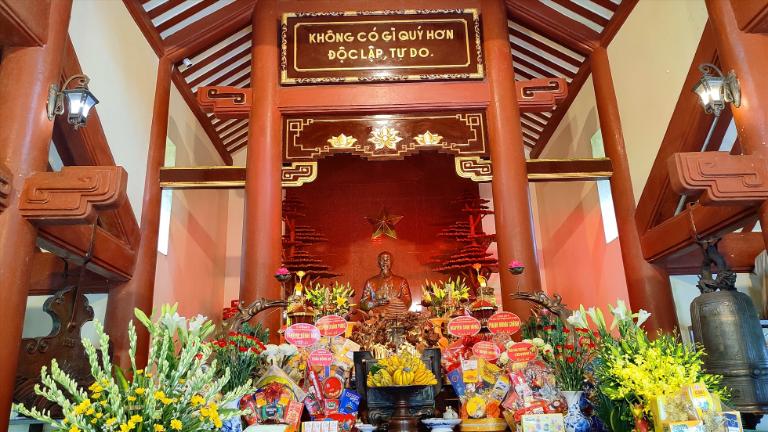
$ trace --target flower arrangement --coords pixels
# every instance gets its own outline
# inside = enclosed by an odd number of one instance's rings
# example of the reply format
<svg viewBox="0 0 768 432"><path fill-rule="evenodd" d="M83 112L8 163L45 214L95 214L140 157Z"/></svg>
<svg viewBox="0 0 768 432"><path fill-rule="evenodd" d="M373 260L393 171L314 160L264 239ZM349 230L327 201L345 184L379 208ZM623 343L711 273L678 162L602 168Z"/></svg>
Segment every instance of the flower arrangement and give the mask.
<svg viewBox="0 0 768 432"><path fill-rule="evenodd" d="M555 315L546 312L542 312L531 316L523 327L523 336L535 346L539 347L542 359L551 367L556 378L559 389L567 391L581 391L592 363L597 353L595 340L589 336L590 329L583 327L576 327L572 330ZM541 349L544 345L547 349Z"/></svg>
<svg viewBox="0 0 768 432"><path fill-rule="evenodd" d="M469 288L461 277L457 277L455 281L451 278L446 281L431 282L427 279L422 287L422 304L429 307L433 317L443 317L450 314L458 307L461 302L466 302L469 298Z"/></svg>
<svg viewBox="0 0 768 432"><path fill-rule="evenodd" d="M341 284L336 280L331 286L320 284L315 284L314 288L309 287L306 291L306 300L316 309L320 311L320 315L343 315L347 314L352 306L350 299L354 296L354 292L349 283Z"/></svg>
<svg viewBox="0 0 768 432"><path fill-rule="evenodd" d="M260 370L265 362L264 356L262 354L265 348L264 342L268 341L268 330L266 334L267 340L260 339L247 329L253 329L249 327L240 332L231 331L221 338L210 341L214 357L220 366L228 368L230 372L229 381L222 387L222 392L229 392L252 377L256 371Z"/></svg>
<svg viewBox="0 0 768 432"><path fill-rule="evenodd" d="M720 386L721 377L704 373L701 346L696 349L685 346L676 335L659 334L653 341L641 326L650 317L650 313L642 310L633 314L621 300L616 305L609 307L613 322L608 326L601 310L594 308L585 311L583 306L568 318L568 322L578 328L587 328L591 323L597 331L587 333L597 345L598 358L594 365L598 394L597 406L600 417L609 421L610 428L614 431L630 431L635 423L651 417L650 407L652 400L659 396L673 396L680 392L682 386L704 383L709 390L722 398L727 398L727 391Z"/></svg>
<svg viewBox="0 0 768 432"><path fill-rule="evenodd" d="M42 385L34 387L37 394L61 406L65 417L59 420L51 418L48 412L28 409L22 405L14 405L14 409L20 413L51 425L53 429L74 432L88 431L153 432L193 431L221 427L224 420L241 414L239 410L220 410L218 405L237 399L245 393L251 384L247 382L222 396L219 392L229 380L230 372L228 368L220 368L215 360L207 364L212 347L203 341L214 329L213 323L200 315L188 321L176 313L176 306L163 306L160 317L154 322L139 310L135 310L136 317L150 332L150 348L146 369L138 369L136 365L136 332L133 322L129 322L129 332L131 369L127 375L111 363L108 351L109 339L99 322L95 321L95 329L99 339L100 351L87 339L82 340L95 382L86 390L82 388L58 366L54 359L49 369L45 367L41 370Z"/></svg>

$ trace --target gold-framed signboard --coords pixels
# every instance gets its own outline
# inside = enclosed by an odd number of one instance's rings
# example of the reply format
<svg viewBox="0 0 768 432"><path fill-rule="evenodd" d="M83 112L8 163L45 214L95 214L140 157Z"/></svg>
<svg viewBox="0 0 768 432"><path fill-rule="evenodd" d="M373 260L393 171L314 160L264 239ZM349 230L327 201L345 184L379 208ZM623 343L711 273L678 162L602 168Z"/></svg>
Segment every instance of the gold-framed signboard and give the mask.
<svg viewBox="0 0 768 432"><path fill-rule="evenodd" d="M281 85L307 85L357 82L463 80L482 79L484 75L479 16L477 9L431 9L367 12L286 13L282 16L281 33Z"/></svg>

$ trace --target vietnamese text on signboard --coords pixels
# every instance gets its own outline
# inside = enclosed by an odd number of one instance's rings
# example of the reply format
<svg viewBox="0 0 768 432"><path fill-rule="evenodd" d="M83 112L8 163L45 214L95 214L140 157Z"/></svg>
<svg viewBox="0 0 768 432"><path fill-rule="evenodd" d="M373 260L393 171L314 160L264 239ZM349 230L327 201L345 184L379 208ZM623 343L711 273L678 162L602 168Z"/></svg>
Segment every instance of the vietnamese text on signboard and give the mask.
<svg viewBox="0 0 768 432"><path fill-rule="evenodd" d="M367 12L310 13L284 14L282 22L281 79L282 84L315 84L372 81L445 80L468 79L479 79L483 77L483 63L481 49L479 18L476 9L452 9L447 10Z"/></svg>

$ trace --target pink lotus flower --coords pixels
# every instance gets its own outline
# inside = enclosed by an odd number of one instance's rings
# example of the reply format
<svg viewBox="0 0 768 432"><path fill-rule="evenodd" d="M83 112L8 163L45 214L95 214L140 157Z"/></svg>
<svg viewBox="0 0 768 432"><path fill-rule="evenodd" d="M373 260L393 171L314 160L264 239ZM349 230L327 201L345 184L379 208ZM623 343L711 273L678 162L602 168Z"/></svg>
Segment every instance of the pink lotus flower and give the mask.
<svg viewBox="0 0 768 432"><path fill-rule="evenodd" d="M284 267L281 267L277 270L276 275L281 276L286 276L290 274L289 270L288 269Z"/></svg>
<svg viewBox="0 0 768 432"><path fill-rule="evenodd" d="M522 274L524 270L524 264L521 262L516 260L512 260L508 265L508 269L512 274L517 275Z"/></svg>

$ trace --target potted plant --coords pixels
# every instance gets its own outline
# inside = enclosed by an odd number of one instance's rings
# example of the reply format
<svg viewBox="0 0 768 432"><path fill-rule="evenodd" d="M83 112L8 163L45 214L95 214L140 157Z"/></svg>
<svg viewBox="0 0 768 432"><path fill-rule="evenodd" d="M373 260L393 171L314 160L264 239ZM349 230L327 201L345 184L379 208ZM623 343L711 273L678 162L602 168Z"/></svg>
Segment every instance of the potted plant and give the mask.
<svg viewBox="0 0 768 432"><path fill-rule="evenodd" d="M203 341L214 329L213 323L200 315L190 320L179 316L175 306L163 306L160 316L154 321L139 310L135 310L136 317L150 332L150 346L146 369L138 369L136 363L136 332L133 322L129 322L129 331L131 368L126 372L112 365L108 351L109 339L99 322L95 320L95 329L99 339L99 350L86 338L83 342L94 381L88 389L82 388L53 361L50 368L43 367L41 371L42 385L35 388L36 393L61 406L65 417L61 419L52 419L48 412L29 409L22 405L14 405L14 409L20 413L51 425L53 429L74 432L89 431L154 432L194 431L222 427L223 421L241 414L239 410L220 409L221 404L240 398L250 387L250 380L222 395L221 390L230 380L230 369L220 367L215 359L208 363L212 347Z"/></svg>

